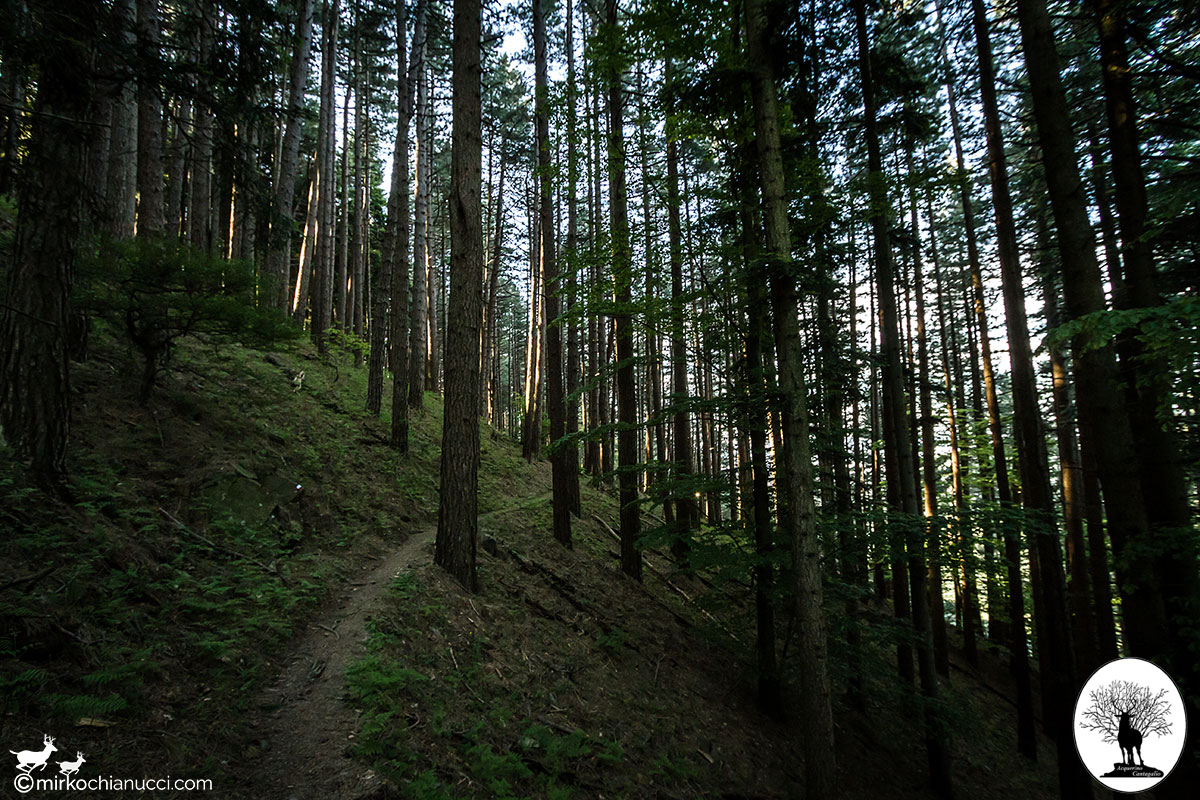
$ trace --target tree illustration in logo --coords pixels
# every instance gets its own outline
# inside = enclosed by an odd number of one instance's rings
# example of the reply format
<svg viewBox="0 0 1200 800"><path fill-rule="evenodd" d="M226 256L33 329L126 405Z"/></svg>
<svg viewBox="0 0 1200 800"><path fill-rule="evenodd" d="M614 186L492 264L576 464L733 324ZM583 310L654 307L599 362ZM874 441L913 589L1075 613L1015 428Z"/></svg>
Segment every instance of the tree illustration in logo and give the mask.
<svg viewBox="0 0 1200 800"><path fill-rule="evenodd" d="M1143 740L1150 736L1165 736L1172 731L1168 716L1171 706L1167 698L1167 689L1162 689L1155 693L1150 687L1124 680L1114 680L1090 691L1091 706L1083 713L1082 728L1100 733L1105 743L1115 743L1119 746L1122 759L1106 777L1162 777L1161 771L1146 765L1142 755Z"/></svg>

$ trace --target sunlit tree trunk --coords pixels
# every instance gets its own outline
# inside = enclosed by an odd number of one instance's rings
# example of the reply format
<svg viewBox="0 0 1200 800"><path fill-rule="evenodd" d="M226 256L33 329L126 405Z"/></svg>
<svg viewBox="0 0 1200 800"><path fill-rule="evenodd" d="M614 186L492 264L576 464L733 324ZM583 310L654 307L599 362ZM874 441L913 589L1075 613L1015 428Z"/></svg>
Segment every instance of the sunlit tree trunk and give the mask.
<svg viewBox="0 0 1200 800"><path fill-rule="evenodd" d="M358 77L353 76L353 86L347 86L343 97L342 118L343 143L339 181L339 204L340 211L336 228L337 250L335 265L334 300L333 322L340 330L347 330L348 293L348 263L351 258L351 244L350 225L355 214L351 210L350 189L351 150L349 116L351 97L361 89ZM355 146L353 158L357 162L358 150ZM356 125L361 121L356 112ZM358 202L356 194L353 202Z"/></svg>
<svg viewBox="0 0 1200 800"><path fill-rule="evenodd" d="M329 346L326 331L330 324L333 310L333 297L335 244L334 227L335 206L334 155L335 142L334 119L336 111L335 84L336 53L340 12L340 0L326 0L322 41L322 70L315 185L316 221L314 246L312 252L312 278L310 284L310 335L319 352L324 354Z"/></svg>
<svg viewBox="0 0 1200 800"><path fill-rule="evenodd" d="M500 272L503 248L504 189L505 184L507 137L503 137L500 142L499 153L499 177L494 201L495 219L492 240L491 264L488 270L488 279L482 364L492 376L487 385L483 409L491 423L498 426L500 417L498 376L493 368L495 354L498 350L498 322L496 318Z"/></svg>
<svg viewBox="0 0 1200 800"><path fill-rule="evenodd" d="M266 287L270 306L281 309L287 308L291 249L291 237L296 225L293 215L293 205L298 166L305 90L307 84L313 35L314 0L300 0L295 27L295 46L291 64L281 157L276 167L272 197L273 210L265 273L272 285Z"/></svg>
<svg viewBox="0 0 1200 800"><path fill-rule="evenodd" d="M1090 573L1086 552L1084 528L1085 504L1082 478L1072 410L1073 406L1066 358L1061 345L1051 341L1047 348L1052 370L1052 396L1062 495L1068 573L1067 592L1078 673L1082 676L1088 674L1100 665L1091 608ZM1053 280L1054 265L1043 263L1041 277L1046 325L1051 331L1061 324L1056 287ZM1045 218L1041 216L1038 221L1037 239L1044 260L1051 245Z"/></svg>
<svg viewBox="0 0 1200 800"><path fill-rule="evenodd" d="M927 520L925 534L929 556L928 573L928 599L935 664L938 674L949 678L949 658L943 594L941 539L941 525L938 521L938 490L935 463L934 419L932 407L929 360L925 321L926 313L923 267L916 190L914 185L910 190L910 222L913 240L913 277L915 304L917 391L920 414L917 420L920 431L923 512ZM914 171L912 153L910 148L907 153L909 174Z"/></svg>
<svg viewBox="0 0 1200 800"><path fill-rule="evenodd" d="M951 477L956 516L955 526L959 545L962 551L961 568L963 576L961 598L961 621L964 643L964 653L969 664L978 667L979 659L977 642L978 630L978 595L974 560L975 544L971 523L967 518L967 503L965 482L968 465L966 454L962 452L959 410L965 406L962 383L962 373L958 350L957 331L951 319L948 323L946 293L942 280L936 234L931 223L930 252L937 298L937 310L941 357L946 399L946 417L949 433ZM926 193L928 218L933 221L931 192ZM951 363L951 351L955 354Z"/></svg>

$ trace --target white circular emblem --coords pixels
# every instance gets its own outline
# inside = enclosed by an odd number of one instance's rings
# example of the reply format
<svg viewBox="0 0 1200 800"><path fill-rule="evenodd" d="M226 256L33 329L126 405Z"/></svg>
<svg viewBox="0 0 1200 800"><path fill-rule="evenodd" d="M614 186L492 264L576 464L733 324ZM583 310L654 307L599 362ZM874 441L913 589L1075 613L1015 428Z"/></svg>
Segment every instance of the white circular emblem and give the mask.
<svg viewBox="0 0 1200 800"><path fill-rule="evenodd" d="M1181 695L1173 680L1156 664L1137 658L1124 658L1109 662L1095 671L1084 685L1076 703L1073 717L1076 748L1083 763L1096 780L1114 791L1132 793L1149 790L1169 774L1179 760L1186 738L1186 716Z"/></svg>

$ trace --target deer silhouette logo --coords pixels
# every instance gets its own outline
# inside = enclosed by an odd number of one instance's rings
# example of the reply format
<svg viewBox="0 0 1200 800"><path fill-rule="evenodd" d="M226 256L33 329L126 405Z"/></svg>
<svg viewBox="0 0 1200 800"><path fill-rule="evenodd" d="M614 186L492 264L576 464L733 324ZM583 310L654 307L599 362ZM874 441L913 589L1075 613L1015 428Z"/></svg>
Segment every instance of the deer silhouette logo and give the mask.
<svg viewBox="0 0 1200 800"><path fill-rule="evenodd" d="M27 775L35 769L44 769L50 757L51 753L57 750L54 744L54 738L44 734L43 750L37 751L32 750L18 751L8 751L18 757L17 770Z"/></svg>
<svg viewBox="0 0 1200 800"><path fill-rule="evenodd" d="M1138 760L1143 768L1145 764L1141 753L1142 733L1130 724L1130 711L1123 711L1119 716L1119 722L1117 740L1122 753L1123 763L1134 766L1134 750L1137 750Z"/></svg>
<svg viewBox="0 0 1200 800"><path fill-rule="evenodd" d="M76 760L72 762L68 761L59 762L60 773L65 776L70 776L77 772L85 760L83 752L77 751Z"/></svg>
<svg viewBox="0 0 1200 800"><path fill-rule="evenodd" d="M1103 665L1084 683L1077 700L1074 715L1074 734L1076 749L1084 765L1094 778L1108 788L1121 792L1137 793L1151 789L1169 774L1181 757L1187 737L1186 709L1178 689L1167 673L1154 663L1136 658L1122 658Z"/></svg>

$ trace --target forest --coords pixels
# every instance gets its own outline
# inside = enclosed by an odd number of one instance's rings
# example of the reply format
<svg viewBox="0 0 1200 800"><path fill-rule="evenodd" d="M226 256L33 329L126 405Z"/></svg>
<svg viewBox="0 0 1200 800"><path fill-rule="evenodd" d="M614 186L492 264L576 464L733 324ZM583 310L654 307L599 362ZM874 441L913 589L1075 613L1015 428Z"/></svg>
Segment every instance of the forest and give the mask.
<svg viewBox="0 0 1200 800"><path fill-rule="evenodd" d="M1200 6L1181 0L420 0L0 0L0 741L17 756L16 791L59 776L185 774L221 797L603 798L1102 797L1112 788L1081 754L1093 728L1120 769L1134 734L1162 781L1143 797L1193 798L1200 778L1200 278ZM1084 713L1088 677L1114 659L1151 661L1174 681L1177 708L1133 685L1114 684Z"/></svg>

